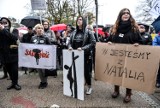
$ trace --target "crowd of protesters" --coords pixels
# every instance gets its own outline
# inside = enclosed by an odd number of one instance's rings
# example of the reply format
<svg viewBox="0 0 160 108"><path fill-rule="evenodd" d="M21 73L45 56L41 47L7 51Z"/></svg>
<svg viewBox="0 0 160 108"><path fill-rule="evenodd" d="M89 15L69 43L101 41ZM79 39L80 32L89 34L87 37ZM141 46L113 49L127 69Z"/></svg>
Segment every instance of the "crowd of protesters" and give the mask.
<svg viewBox="0 0 160 108"><path fill-rule="evenodd" d="M87 25L86 20L83 16L77 17L76 23L76 27L72 27L74 26L69 24L66 26L66 30L60 31L54 31L50 30L50 24L47 20L42 23L44 24L38 24L34 27L28 27L28 33L23 35L23 37L19 41L23 43L56 45L57 47L57 66L55 70L39 69L34 69L24 68L26 75L27 71L31 71L35 70L39 73L40 81L38 88L42 89L46 88L48 84L47 80L47 76L49 76L52 72L52 76L57 77L57 70L62 69L63 63L63 54L62 50L65 49L70 49L68 50L76 49L80 51L84 50L84 73L85 83L87 86L86 94L89 95L92 93L92 84L91 80L92 76L92 67L95 67L95 46L96 42L105 42L110 44L115 43L133 44L136 48L139 44L147 45L160 46L160 33L152 40L150 33L147 33L145 25L141 24L137 24L131 14L129 9L125 8L120 11L117 19L114 25L107 30L103 30L103 34L96 35L96 30L91 25ZM0 21L0 53L1 67L3 67L4 76L0 79L11 78L11 85L6 89L9 90L13 88L17 90L21 90L21 86L18 83L18 46L17 42L18 38L18 34L16 31L10 32L11 23L8 18L2 17ZM131 101L132 90L130 88L126 88L126 95L123 102L127 103ZM114 85L114 90L112 94L112 98L117 98L120 93L120 88L118 85ZM159 70L157 76L156 88L160 88L160 68Z"/></svg>

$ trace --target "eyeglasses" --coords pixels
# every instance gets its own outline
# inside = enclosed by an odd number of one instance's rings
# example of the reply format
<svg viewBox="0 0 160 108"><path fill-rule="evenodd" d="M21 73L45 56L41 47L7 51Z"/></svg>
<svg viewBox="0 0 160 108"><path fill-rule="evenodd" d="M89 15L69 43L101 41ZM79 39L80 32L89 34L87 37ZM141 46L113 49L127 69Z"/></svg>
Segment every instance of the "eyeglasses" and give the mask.
<svg viewBox="0 0 160 108"><path fill-rule="evenodd" d="M49 25L47 24L42 24L45 25Z"/></svg>
<svg viewBox="0 0 160 108"><path fill-rule="evenodd" d="M122 13L123 15L126 14L130 15L130 13L128 12L124 12Z"/></svg>

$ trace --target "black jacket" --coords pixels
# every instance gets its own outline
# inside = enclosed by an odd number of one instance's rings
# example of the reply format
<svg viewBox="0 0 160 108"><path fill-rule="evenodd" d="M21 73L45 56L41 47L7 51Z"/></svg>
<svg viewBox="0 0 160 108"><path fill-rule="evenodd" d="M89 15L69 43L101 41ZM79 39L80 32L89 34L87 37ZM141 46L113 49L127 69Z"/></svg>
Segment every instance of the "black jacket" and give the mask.
<svg viewBox="0 0 160 108"><path fill-rule="evenodd" d="M90 54L90 50L91 51L94 49L96 42L93 32L89 31L91 30L85 29L83 43L81 49L82 47L82 51L83 49L85 54ZM71 35L70 40L69 47L73 47L73 40L75 36L77 31L75 30Z"/></svg>
<svg viewBox="0 0 160 108"><path fill-rule="evenodd" d="M152 45L152 38L150 34L146 33L141 33L143 43L145 44L143 45Z"/></svg>
<svg viewBox="0 0 160 108"><path fill-rule="evenodd" d="M18 47L17 42L18 36L9 32L7 29L2 29L4 30L0 30L0 58L3 64L4 63L8 63L17 62L18 60ZM12 47L12 46L16 46L17 47Z"/></svg>
<svg viewBox="0 0 160 108"><path fill-rule="evenodd" d="M48 44L48 45L52 43L50 42L49 38L44 35L42 36L38 36L36 35L31 38L31 43L38 44Z"/></svg>
<svg viewBox="0 0 160 108"><path fill-rule="evenodd" d="M114 43L121 43L128 44L132 44L136 43L143 44L142 38L139 32L137 31L138 32L134 32L130 30L131 31L129 31L126 33L125 34L117 33L114 35L110 35L107 40L107 42L110 41Z"/></svg>
<svg viewBox="0 0 160 108"><path fill-rule="evenodd" d="M34 37L34 33L29 34L29 33L25 34L24 34L21 41L23 43L31 43L31 39L33 35Z"/></svg>

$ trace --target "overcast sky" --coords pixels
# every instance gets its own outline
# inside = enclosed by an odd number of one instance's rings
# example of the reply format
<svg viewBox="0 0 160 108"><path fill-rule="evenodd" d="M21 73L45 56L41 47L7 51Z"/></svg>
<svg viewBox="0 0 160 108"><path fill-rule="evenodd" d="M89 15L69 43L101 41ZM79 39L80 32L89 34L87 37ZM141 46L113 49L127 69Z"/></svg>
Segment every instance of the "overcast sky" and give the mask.
<svg viewBox="0 0 160 108"><path fill-rule="evenodd" d="M30 2L30 0L0 0L0 16L3 17L1 16L9 17L9 16L13 17L17 19L21 19L25 16L26 16L28 12L26 8L25 9L26 4Z"/></svg>
<svg viewBox="0 0 160 108"><path fill-rule="evenodd" d="M116 20L120 10L123 8L129 8L134 18L135 14L135 10L138 3L138 0L98 0L99 2L99 21L98 19L99 24L104 24L102 25L107 24L111 24L115 23L115 19Z"/></svg>
<svg viewBox="0 0 160 108"><path fill-rule="evenodd" d="M99 24L104 24L102 25L109 24L113 24L115 21L119 12L121 9L126 7L130 9L133 16L135 15L135 10L137 3L138 0L98 0L99 8L99 21L98 19ZM30 0L0 0L0 16L4 16L9 17L7 16L12 16L18 19L22 19L24 17L28 14L29 10L26 10L28 9L24 7L28 4L30 4Z"/></svg>

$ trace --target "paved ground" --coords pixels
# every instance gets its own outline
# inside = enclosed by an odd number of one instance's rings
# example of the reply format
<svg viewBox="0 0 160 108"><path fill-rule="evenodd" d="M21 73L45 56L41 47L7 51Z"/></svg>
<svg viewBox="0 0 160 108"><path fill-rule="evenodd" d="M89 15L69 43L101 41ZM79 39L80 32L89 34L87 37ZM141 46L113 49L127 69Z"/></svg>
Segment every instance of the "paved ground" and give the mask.
<svg viewBox="0 0 160 108"><path fill-rule="evenodd" d="M45 89L38 89L39 82L39 78L37 74L24 75L23 72L20 72L19 83L22 87L22 91L10 90L6 90L6 87L10 84L10 80L4 79L6 80L0 80L0 85L1 83L0 90L0 108L25 108L46 107L50 107L55 104L61 107L135 107L141 107L148 108L153 107L160 108L160 100L157 99L160 97L159 93L151 95L148 95L142 92L134 91L133 92L132 98L132 102L125 104L123 102L123 98L125 95L125 89L121 87L121 95L117 99L113 99L111 98L111 94L113 90L113 86L111 84L105 83L98 81L94 81L93 79L93 92L90 96L85 95L85 100L83 101L79 100L69 97L63 95L63 86L61 82L62 80L62 72L59 72L57 78L49 77L48 80L48 87ZM2 77L2 72L0 72L0 77ZM157 96L158 98L155 97Z"/></svg>

